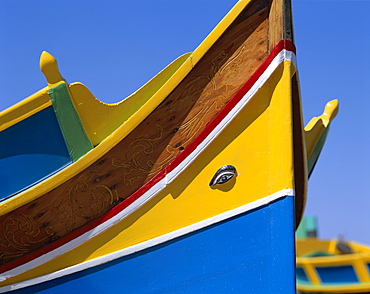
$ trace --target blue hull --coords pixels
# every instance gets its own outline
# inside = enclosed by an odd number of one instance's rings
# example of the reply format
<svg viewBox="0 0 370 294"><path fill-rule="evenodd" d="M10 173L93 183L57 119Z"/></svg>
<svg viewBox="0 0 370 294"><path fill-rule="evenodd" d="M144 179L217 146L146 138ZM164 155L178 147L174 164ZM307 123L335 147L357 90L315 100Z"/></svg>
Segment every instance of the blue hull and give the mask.
<svg viewBox="0 0 370 294"><path fill-rule="evenodd" d="M162 244L99 266L47 282L18 290L11 293L125 293L255 293L295 293L295 256L294 233L294 197L288 196L272 203Z"/></svg>

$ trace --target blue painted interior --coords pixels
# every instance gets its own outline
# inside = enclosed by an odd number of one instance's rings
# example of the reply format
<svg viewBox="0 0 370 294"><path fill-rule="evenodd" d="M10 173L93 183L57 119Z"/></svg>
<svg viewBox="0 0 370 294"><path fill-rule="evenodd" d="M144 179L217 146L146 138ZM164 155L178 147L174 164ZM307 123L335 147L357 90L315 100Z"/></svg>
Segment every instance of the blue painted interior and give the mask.
<svg viewBox="0 0 370 294"><path fill-rule="evenodd" d="M70 163L71 159L53 109L49 107L6 129L0 133L0 200L4 199L32 185Z"/></svg>
<svg viewBox="0 0 370 294"><path fill-rule="evenodd" d="M299 283L310 284L310 282L307 275L306 274L305 270L303 268L299 267L297 267L296 270L296 274L297 280Z"/></svg>
<svg viewBox="0 0 370 294"><path fill-rule="evenodd" d="M352 266L348 265L349 266L344 266L322 267L316 267L316 270L323 284L340 284L355 283L359 283L359 281L354 270Z"/></svg>
<svg viewBox="0 0 370 294"><path fill-rule="evenodd" d="M228 293L282 293L286 294L295 293L295 260L293 203L294 197L287 197L269 205L241 215L157 246L113 261L100 266L38 285L12 292L13 293L125 293Z"/></svg>
<svg viewBox="0 0 370 294"><path fill-rule="evenodd" d="M318 250L318 251L311 252L302 256L307 257L320 257L335 256L335 254L332 254L328 252L324 251L322 251Z"/></svg>

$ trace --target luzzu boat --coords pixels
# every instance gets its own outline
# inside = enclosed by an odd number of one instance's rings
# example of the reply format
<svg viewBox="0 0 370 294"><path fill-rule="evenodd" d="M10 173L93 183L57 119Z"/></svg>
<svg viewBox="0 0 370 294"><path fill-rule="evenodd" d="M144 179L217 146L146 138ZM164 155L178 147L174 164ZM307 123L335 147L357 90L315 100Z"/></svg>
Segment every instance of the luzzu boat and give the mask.
<svg viewBox="0 0 370 294"><path fill-rule="evenodd" d="M55 58L45 52L40 58L40 66L49 85L20 103L1 113L1 150L0 257L0 292L25 293L78 293L82 292L103 293L184 292L191 293L228 291L262 293L295 293L295 223L299 223L304 208L307 178L307 157L313 161L328 127L337 110L335 100L326 108L325 113L304 130L292 30L290 0L264 1L240 0L195 51L179 58L131 96L117 104L107 105L97 100L82 83L68 84L60 75ZM311 146L311 153L306 153L306 146Z"/></svg>
<svg viewBox="0 0 370 294"><path fill-rule="evenodd" d="M350 242L339 239L327 240L323 240L315 238L297 239L297 288L302 293L370 293L370 247L354 242Z"/></svg>

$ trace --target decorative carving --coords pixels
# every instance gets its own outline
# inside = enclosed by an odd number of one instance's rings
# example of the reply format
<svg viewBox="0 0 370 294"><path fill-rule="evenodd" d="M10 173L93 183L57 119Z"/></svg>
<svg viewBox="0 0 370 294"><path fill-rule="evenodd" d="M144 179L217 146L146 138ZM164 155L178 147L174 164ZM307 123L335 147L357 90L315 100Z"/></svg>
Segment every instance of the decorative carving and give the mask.
<svg viewBox="0 0 370 294"><path fill-rule="evenodd" d="M163 128L160 124L156 124L156 131L152 133L145 134L129 144L124 157L114 157L112 160L112 166L118 168L124 180L124 184L127 186L131 186L135 182L145 176L154 174L158 172L162 167L162 166L168 162L166 159L161 162L153 162L150 156L147 156L154 152L156 148L156 142L162 138L163 132ZM130 176L134 171L139 172L140 175Z"/></svg>
<svg viewBox="0 0 370 294"><path fill-rule="evenodd" d="M11 215L6 218L3 224L3 229L0 233L0 264L3 264L7 261L23 255L29 252L30 247L35 244L43 243L51 238L54 234L53 230L48 223L44 223L40 226L35 219L27 215L21 215L15 216Z"/></svg>
<svg viewBox="0 0 370 294"><path fill-rule="evenodd" d="M153 161L151 154L156 151L163 138L164 128L161 124L156 124L156 131L144 134L137 139L130 143L126 150L124 157L114 157L112 160L112 166L118 168L126 186L130 186L141 179L155 175L171 161L172 161L179 152L181 147L187 146L204 127L209 120L209 114L211 111L213 115L219 111L231 97L228 87L232 84L238 72L243 60L241 57L245 47L240 48L233 58L230 58L230 51L234 44L232 44L225 50L212 60L208 76L199 76L195 78L183 87L176 97L167 107L166 112L172 112L181 109L181 104L189 101L193 101L198 105L197 112L192 111L189 115L189 119L175 129L177 133L172 141L181 141L182 144L169 142L164 150L160 159ZM213 92L222 92L213 99L208 99L213 97ZM169 120L175 120L176 116L172 116ZM230 59L227 63L223 65L227 59Z"/></svg>
<svg viewBox="0 0 370 294"><path fill-rule="evenodd" d="M106 177L107 173L105 172L98 172L94 170L90 170L90 173L81 175L73 184L66 189L65 192L66 197L61 197L54 201L51 207L52 213L61 217L64 221L65 229L69 232L77 228L76 218L88 220L94 219L106 211L115 204L115 202L119 200L118 193L115 189L112 189L106 185L99 183Z"/></svg>

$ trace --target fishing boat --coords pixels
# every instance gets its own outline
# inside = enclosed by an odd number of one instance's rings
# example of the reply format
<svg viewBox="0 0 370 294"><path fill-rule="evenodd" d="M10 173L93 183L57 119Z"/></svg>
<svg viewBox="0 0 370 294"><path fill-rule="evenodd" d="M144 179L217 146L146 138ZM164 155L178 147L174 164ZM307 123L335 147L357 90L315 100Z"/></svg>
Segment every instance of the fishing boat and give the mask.
<svg viewBox="0 0 370 294"><path fill-rule="evenodd" d="M347 241L341 238L330 240L323 240L316 238L297 239L297 288L302 293L370 293L370 247L359 243Z"/></svg>
<svg viewBox="0 0 370 294"><path fill-rule="evenodd" d="M308 173L307 159L312 158L337 111L337 101L329 103L324 113L304 130L289 0L243 0L238 2L194 52L182 55L136 92L118 104L110 105L101 102L81 83L68 84L59 71L56 59L45 51L40 57L40 67L47 80L47 87L1 113L0 158L1 187L0 218L0 292L25 293L118 293L216 293L222 291L261 293L295 293L295 229L303 213ZM313 146L313 152L307 154L305 146Z"/></svg>

